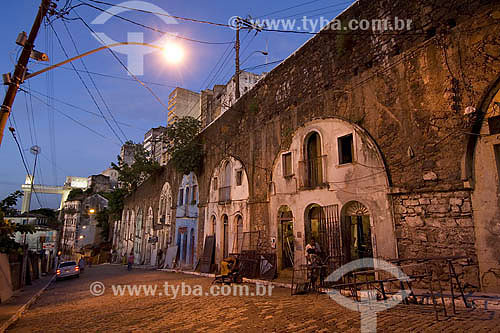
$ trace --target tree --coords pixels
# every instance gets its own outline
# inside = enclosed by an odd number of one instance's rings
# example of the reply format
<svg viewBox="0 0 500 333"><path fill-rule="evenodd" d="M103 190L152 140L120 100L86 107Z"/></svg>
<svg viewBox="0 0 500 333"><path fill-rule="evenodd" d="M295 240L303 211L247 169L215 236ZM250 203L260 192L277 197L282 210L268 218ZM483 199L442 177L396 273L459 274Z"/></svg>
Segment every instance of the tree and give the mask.
<svg viewBox="0 0 500 333"><path fill-rule="evenodd" d="M182 174L189 174L191 171L198 172L201 166L204 154L201 140L198 135L201 129L201 122L193 117L186 117L179 119L172 124L168 125L166 132L166 150L175 169Z"/></svg>
<svg viewBox="0 0 500 333"><path fill-rule="evenodd" d="M4 213L5 216L12 216L17 215L18 211L14 208L13 207L17 205L17 200L24 195L23 194L22 192L18 190L10 194L0 202L0 211Z"/></svg>
<svg viewBox="0 0 500 333"><path fill-rule="evenodd" d="M13 208L17 203L17 199L21 197L24 194L20 191L16 191L8 196L0 202L0 253L9 253L13 252L18 251L22 249L21 244L15 242L14 237L16 232L19 232L23 234L28 233L34 233L35 229L33 225L20 225L13 223L11 223L4 219L5 215L13 215L18 212Z"/></svg>
<svg viewBox="0 0 500 333"><path fill-rule="evenodd" d="M97 226L102 229L101 230L101 236L105 242L109 240L110 222L109 224L110 214L109 216L108 211L105 207L103 210L99 211L96 215Z"/></svg>
<svg viewBox="0 0 500 333"><path fill-rule="evenodd" d="M118 180L124 188L131 192L135 190L139 186L157 170L161 167L155 160L149 158L149 154L146 152L141 144L135 144L131 141L127 141L127 145L133 145L134 149L134 162L131 166L124 162L120 156L117 157L118 161L118 164L112 163L111 165L113 169L119 172Z"/></svg>

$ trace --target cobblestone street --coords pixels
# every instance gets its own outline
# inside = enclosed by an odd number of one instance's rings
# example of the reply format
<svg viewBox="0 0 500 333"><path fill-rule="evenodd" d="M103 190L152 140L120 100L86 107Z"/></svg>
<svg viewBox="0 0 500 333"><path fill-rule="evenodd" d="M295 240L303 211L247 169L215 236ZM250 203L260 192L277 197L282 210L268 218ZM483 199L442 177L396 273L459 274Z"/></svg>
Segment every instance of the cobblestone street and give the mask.
<svg viewBox="0 0 500 333"><path fill-rule="evenodd" d="M275 288L271 297L207 296L179 296L175 299L164 295L150 296L114 296L111 285L135 284L140 285L158 285L161 291L166 281L171 285L178 284L201 285L204 292L210 288L211 279L179 274L139 269L128 272L121 266L104 265L90 268L78 279L65 280L53 283L37 301L8 332L84 331L88 332L137 331L232 331L255 332L328 332L333 331L360 332L360 317L358 313L347 310L337 304L326 295L291 296L288 289ZM401 306L378 315L378 332L409 331L428 332L497 331L500 324L500 313L476 310L467 314L463 309L457 317L436 322L431 308ZM92 296L89 290L90 283L100 280L107 288L103 296ZM251 292L256 291L252 285Z"/></svg>

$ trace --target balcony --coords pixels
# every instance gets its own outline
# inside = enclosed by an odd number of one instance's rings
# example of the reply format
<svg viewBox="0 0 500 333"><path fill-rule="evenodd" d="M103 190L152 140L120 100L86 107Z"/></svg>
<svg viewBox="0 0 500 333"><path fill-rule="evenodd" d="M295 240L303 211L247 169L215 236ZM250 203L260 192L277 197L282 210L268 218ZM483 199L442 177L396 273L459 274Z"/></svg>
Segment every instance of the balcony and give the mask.
<svg viewBox="0 0 500 333"><path fill-rule="evenodd" d="M219 190L219 198L218 202L221 203L225 203L231 201L231 186L227 186L225 187L220 187Z"/></svg>
<svg viewBox="0 0 500 333"><path fill-rule="evenodd" d="M300 188L305 189L312 189L318 187L326 186L326 165L327 157L328 156L324 155L319 157L299 162L300 180Z"/></svg>

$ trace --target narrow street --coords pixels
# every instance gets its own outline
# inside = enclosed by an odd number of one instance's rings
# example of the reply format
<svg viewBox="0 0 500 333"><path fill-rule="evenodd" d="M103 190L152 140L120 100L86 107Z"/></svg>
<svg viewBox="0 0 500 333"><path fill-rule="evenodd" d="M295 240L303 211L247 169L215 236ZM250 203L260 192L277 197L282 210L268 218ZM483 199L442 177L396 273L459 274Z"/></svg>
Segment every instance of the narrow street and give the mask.
<svg viewBox="0 0 500 333"><path fill-rule="evenodd" d="M72 331L95 332L130 331L229 331L252 332L329 332L333 331L352 332L359 332L359 314L345 309L325 295L290 296L290 290L277 288L272 290L272 296L253 297L249 296L181 296L180 291L176 299L160 294L166 281L171 285L200 285L204 292L210 289L211 279L157 271L138 269L128 272L123 266L109 265L91 267L79 278L54 282L37 301L8 332L64 332ZM431 308L401 306L378 315L378 332L410 331L429 332L496 331L500 324L500 314L477 310L467 313L462 309L457 317L436 322ZM130 284L159 286L157 296L129 296L114 296L111 285L119 285ZM96 281L102 282L106 288L103 296L92 296L89 290L90 284ZM250 290L255 292L253 285Z"/></svg>

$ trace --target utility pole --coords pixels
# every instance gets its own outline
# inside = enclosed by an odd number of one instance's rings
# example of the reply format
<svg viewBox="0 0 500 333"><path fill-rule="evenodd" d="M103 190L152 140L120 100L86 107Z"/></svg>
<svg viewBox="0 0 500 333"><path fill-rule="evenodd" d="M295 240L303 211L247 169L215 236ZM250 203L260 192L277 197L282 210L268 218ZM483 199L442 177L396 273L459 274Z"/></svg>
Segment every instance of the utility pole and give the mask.
<svg viewBox="0 0 500 333"><path fill-rule="evenodd" d="M240 18L237 18L236 23L236 37L235 48L236 52L235 66L236 70L235 77L235 98L236 100L240 98L240 61L239 57L240 49L240 37L239 39L240 31Z"/></svg>
<svg viewBox="0 0 500 333"><path fill-rule="evenodd" d="M41 4L27 40L24 43L22 52L14 71L13 77L10 79L9 86L0 110L0 147L2 142L4 130L8 119L18 90L20 85L23 81L26 72L26 68L34 47L34 43L42 22L48 11L50 6L50 0L41 0ZM21 42L19 38L17 42Z"/></svg>

